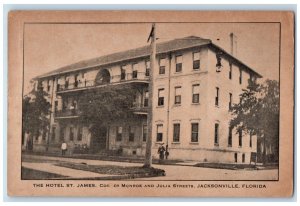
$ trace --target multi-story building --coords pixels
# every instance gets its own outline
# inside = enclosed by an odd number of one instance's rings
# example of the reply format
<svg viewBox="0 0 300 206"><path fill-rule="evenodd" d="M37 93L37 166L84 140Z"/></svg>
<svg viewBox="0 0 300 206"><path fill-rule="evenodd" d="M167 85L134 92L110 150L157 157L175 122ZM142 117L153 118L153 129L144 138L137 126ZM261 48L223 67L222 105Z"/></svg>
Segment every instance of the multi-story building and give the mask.
<svg viewBox="0 0 300 206"><path fill-rule="evenodd" d="M236 132L235 128L230 128L229 123L231 116L229 110L231 105L239 101L239 95L247 85L249 81L254 81L262 76L246 65L232 54L214 44L211 40L198 37L191 36L157 44L157 53L156 58L157 70L153 71L153 118L152 122L153 156L158 157L157 148L162 143L168 146L170 159L194 160L201 162L225 162L250 163L251 152L256 152L256 136L245 135L242 131ZM52 107L52 111L50 115L50 132L34 139L34 150L43 150L47 147L59 150L62 140L66 141L71 151L74 145L85 145L93 152L110 151L121 151L122 155L132 155L141 156L145 154L147 131L147 117L149 96L148 92L150 64L150 45L138 48L112 54L66 66L37 77L33 80L41 82L45 91L49 93L48 97ZM81 110L80 103L82 96L87 92L95 91L102 92L108 84L126 89L125 85L131 85L137 88L132 110L134 114L130 119L122 119L115 121L98 136L93 136L89 129L90 125L81 123L79 118ZM230 41L234 44L233 34Z"/></svg>

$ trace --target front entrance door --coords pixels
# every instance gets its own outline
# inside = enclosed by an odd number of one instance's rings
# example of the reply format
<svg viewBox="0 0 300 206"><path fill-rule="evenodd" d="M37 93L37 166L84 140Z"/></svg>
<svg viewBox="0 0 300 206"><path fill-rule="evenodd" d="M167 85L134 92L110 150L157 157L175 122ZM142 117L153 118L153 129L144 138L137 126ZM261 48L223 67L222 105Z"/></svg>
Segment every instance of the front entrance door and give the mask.
<svg viewBox="0 0 300 206"><path fill-rule="evenodd" d="M93 153L96 153L102 151L106 149L107 130L107 128L105 127L101 127L98 129L92 134L92 138L91 147Z"/></svg>

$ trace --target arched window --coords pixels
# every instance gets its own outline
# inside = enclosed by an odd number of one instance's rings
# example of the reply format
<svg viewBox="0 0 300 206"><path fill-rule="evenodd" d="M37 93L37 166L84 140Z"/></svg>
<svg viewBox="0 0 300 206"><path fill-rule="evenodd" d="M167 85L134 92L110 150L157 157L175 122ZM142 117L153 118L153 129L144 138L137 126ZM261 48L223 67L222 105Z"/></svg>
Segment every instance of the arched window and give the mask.
<svg viewBox="0 0 300 206"><path fill-rule="evenodd" d="M106 84L110 83L110 79L111 79L109 71L107 69L103 69L99 71L96 77L95 84L98 85Z"/></svg>

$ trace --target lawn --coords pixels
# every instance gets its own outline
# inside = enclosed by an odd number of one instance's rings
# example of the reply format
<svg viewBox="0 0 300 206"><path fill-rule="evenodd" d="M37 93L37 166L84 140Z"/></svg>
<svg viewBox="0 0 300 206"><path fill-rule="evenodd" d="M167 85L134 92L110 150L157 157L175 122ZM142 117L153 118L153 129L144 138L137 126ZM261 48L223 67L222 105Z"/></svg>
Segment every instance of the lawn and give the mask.
<svg viewBox="0 0 300 206"><path fill-rule="evenodd" d="M40 171L27 168L23 167L21 169L21 179L24 180L37 180L52 179L61 178L66 177L66 176L55 174L47 172Z"/></svg>
<svg viewBox="0 0 300 206"><path fill-rule="evenodd" d="M101 174L113 175L126 177L129 178L151 177L161 176L165 176L165 171L163 170L151 167L152 168L146 168L134 166L127 166L125 167L121 166L109 165L90 165L82 163L82 164L66 162L61 162L54 165L58 166L63 167L80 170L93 172Z"/></svg>

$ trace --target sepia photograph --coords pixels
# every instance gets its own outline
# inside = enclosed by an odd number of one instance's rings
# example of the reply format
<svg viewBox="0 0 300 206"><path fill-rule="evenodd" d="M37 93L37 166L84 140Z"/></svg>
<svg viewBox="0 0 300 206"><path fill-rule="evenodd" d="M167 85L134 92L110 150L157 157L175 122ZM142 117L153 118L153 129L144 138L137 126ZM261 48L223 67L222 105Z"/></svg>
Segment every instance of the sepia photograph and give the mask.
<svg viewBox="0 0 300 206"><path fill-rule="evenodd" d="M276 184L279 182L282 151L280 145L284 136L280 135L280 129L281 102L281 77L283 70L281 65L282 23L278 21L207 21L200 18L192 21L167 21L165 17L160 21L133 21L134 12L130 20L100 22L92 21L25 21L22 27L22 80L21 125L21 131L17 137L18 145L19 165L16 169L21 181L32 182L33 188L90 188L104 187L141 188L146 191L147 187L161 189L169 188L200 189L211 188L219 190L224 188L237 189L270 189L264 181ZM10 84L14 84L14 79L10 78Z"/></svg>

